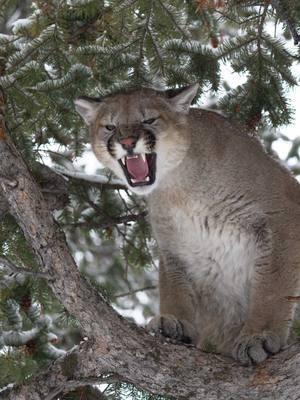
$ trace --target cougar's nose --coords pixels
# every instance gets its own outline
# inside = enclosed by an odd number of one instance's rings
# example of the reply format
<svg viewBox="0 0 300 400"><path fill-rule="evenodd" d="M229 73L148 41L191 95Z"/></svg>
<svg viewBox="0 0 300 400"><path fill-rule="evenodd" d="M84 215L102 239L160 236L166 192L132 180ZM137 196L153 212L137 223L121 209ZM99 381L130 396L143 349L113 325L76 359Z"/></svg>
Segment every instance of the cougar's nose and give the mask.
<svg viewBox="0 0 300 400"><path fill-rule="evenodd" d="M129 150L133 149L135 146L136 142L136 138L132 137L125 137L127 138L123 138L119 139L119 141L123 147L124 149Z"/></svg>

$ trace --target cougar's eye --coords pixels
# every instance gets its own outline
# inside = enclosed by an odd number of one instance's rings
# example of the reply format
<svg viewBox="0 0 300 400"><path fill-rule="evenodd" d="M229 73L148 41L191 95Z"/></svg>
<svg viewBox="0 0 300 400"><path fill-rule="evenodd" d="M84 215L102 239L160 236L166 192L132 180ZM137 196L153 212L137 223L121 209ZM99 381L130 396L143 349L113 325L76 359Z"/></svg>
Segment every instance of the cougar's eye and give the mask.
<svg viewBox="0 0 300 400"><path fill-rule="evenodd" d="M105 128L110 131L116 130L114 129L117 128L113 125L106 125Z"/></svg>
<svg viewBox="0 0 300 400"><path fill-rule="evenodd" d="M146 124L153 124L156 120L156 118L149 118L151 119L144 120L143 123Z"/></svg>

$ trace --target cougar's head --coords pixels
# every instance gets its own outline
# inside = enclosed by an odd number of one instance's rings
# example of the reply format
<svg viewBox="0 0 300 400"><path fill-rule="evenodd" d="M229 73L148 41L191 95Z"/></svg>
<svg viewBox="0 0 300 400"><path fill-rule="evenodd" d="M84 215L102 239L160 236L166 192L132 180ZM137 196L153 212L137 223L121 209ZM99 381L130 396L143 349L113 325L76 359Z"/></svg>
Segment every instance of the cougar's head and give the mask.
<svg viewBox="0 0 300 400"><path fill-rule="evenodd" d="M178 166L183 159L190 144L190 138L187 126L187 116L190 105L197 92L198 84L179 89L162 91L145 88L110 95L100 99L96 98L82 97L75 100L76 109L89 127L93 151L101 163L112 170L116 175L124 181L133 192L143 195L151 192L174 169Z"/></svg>

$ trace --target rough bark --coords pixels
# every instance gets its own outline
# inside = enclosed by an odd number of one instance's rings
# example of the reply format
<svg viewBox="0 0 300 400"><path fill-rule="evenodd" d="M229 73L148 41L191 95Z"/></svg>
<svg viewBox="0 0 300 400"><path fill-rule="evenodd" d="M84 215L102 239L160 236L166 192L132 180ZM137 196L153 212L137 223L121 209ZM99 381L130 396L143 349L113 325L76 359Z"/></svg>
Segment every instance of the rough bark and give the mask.
<svg viewBox="0 0 300 400"><path fill-rule="evenodd" d="M300 387L300 344L295 345L257 367L242 367L232 360L212 354L206 354L190 346L177 345L154 338L143 330L131 324L118 315L105 300L80 274L69 250L63 233L51 214L38 186L34 181L25 163L10 139L2 118L0 122L0 191L9 208L9 212L15 217L37 257L42 272L47 274L49 284L56 296L70 313L79 320L87 339L65 357L56 361L45 371L25 384L0 393L0 397L9 400L52 400L59 394L73 389L86 383L100 382L104 379L128 381L152 393L168 395L178 399L217 399L221 400L238 399L269 399L294 400L299 399Z"/></svg>
<svg viewBox="0 0 300 400"><path fill-rule="evenodd" d="M39 179L37 183L45 200L50 211L59 210L63 208L67 205L68 201L68 182L63 176L56 173L50 168L45 165L39 164L41 163L36 163L35 169L38 170ZM0 221L9 211L9 206L6 200L0 192ZM1 179L1 172L0 177Z"/></svg>

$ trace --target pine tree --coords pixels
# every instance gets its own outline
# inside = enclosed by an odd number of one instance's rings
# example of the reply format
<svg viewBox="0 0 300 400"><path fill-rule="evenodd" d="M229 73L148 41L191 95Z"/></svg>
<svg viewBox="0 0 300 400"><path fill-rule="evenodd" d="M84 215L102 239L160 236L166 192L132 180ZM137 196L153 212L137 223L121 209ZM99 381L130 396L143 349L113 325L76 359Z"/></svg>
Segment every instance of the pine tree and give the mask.
<svg viewBox="0 0 300 400"><path fill-rule="evenodd" d="M5 96L5 118L14 143L23 156L55 213L56 219L65 232L81 273L126 317L134 307L146 318L155 312L157 294L156 286L157 252L147 221L147 212L144 202L126 190L122 184L99 166L96 176L87 176L84 166L76 169L73 164L80 158L88 142L86 130L74 109L73 101L78 95L100 96L125 88L138 86L177 87L193 82L200 82L198 101L200 105L209 91L211 105L240 120L264 140L268 151L272 152L276 140L284 140L291 146L286 162L296 174L300 174L299 161L299 138L291 140L281 133L282 127L293 120L294 110L289 100L288 89L296 86L298 81L292 70L299 61L300 3L294 0L259 1L175 0L119 0L19 1L8 0L1 3L0 18L0 84ZM82 339L78 321L66 312L50 290L20 227L8 211L0 190L0 272L1 276L0 387L21 382L64 353ZM91 386L80 387L60 399L140 399L160 399L123 383L109 383L103 393ZM233 71L244 77L244 83L234 88L229 87L222 73L224 64L230 65ZM146 303L141 308L140 299Z"/></svg>

